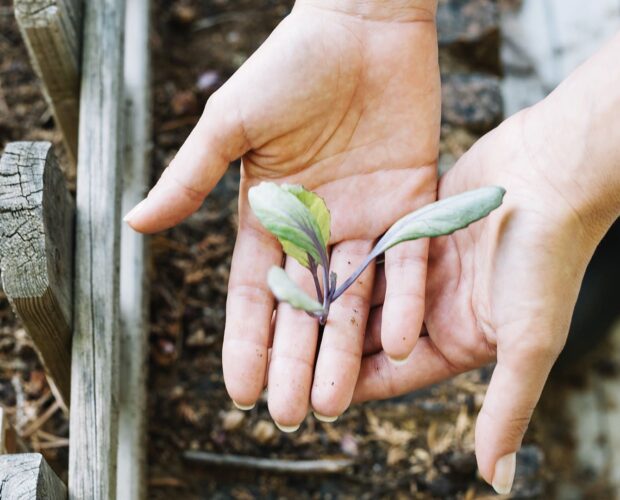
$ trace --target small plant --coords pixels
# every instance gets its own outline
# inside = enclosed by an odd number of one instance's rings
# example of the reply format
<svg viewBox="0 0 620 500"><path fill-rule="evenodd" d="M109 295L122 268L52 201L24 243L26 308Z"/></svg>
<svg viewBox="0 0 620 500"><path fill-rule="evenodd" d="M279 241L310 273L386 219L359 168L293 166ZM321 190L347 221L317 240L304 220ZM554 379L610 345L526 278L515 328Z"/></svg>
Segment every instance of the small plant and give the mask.
<svg viewBox="0 0 620 500"><path fill-rule="evenodd" d="M467 192L430 204L407 215L396 222L379 240L362 264L338 287L336 274L329 271L329 256L327 248L330 237L330 213L323 199L299 185L277 184L269 182L263 182L249 190L249 199L252 210L264 227L277 237L287 255L295 259L312 273L316 290L317 300L313 299L297 286L281 267L273 266L268 273L268 285L277 299L301 310L318 319L322 326L326 323L331 303L340 297L355 281L372 261L389 249L402 242L450 234L484 217L501 205L505 192L501 187L489 186ZM321 267L322 280L318 275Z"/></svg>

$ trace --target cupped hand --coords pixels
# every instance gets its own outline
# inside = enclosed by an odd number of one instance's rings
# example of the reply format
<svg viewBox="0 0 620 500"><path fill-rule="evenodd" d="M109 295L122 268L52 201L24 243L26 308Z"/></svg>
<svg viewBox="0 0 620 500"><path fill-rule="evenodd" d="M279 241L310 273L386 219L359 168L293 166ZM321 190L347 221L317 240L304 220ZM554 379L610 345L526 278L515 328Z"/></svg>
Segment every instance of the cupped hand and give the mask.
<svg viewBox="0 0 620 500"><path fill-rule="evenodd" d="M569 189L559 188L554 179L553 169L558 166L541 148L533 147L530 138L545 136L541 121L531 118L526 111L510 119L478 142L439 182L439 199L482 185L499 185L507 189L503 205L487 218L451 235L433 240L430 249L426 297L425 330L407 361L399 367L389 363L380 345L381 307L372 309L365 349L366 353L354 397L356 401L385 398L411 391L492 362L497 362L476 424L475 449L481 475L499 491L506 494L510 489L515 472L515 456L551 368L564 344L584 271L598 241L592 234L592 226ZM382 296L379 278L375 295Z"/></svg>
<svg viewBox="0 0 620 500"><path fill-rule="evenodd" d="M440 99L434 0L383 2L325 2L300 2L260 48L207 103L203 116L146 200L127 216L128 223L139 232L154 232L173 226L197 210L233 159L242 157L238 234L230 274L223 356L224 379L230 396L240 408L252 407L268 382L268 405L275 422L285 430L295 429L305 417L309 403L321 418L334 419L349 406L359 371L374 271L371 267L332 307L317 356L318 321L283 304L276 306L265 281L269 267L283 262L282 248L249 211L247 189L265 179L301 184L323 196L332 214L331 268L343 281L370 250L373 241L399 217L435 199ZM428 243L417 242L400 246L386 258L387 291L384 306L388 319L383 324L383 347L394 359L408 356L422 321ZM310 294L315 291L310 273L289 258L285 268Z"/></svg>

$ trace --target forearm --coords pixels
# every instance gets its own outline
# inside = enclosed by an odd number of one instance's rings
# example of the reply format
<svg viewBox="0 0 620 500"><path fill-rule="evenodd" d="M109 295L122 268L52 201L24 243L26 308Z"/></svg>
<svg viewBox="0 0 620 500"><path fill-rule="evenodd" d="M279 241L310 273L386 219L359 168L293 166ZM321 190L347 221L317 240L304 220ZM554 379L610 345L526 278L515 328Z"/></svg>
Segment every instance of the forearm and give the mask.
<svg viewBox="0 0 620 500"><path fill-rule="evenodd" d="M599 52L579 68L548 97L528 112L533 116L527 118L526 123L539 122L543 127L533 126L524 132L525 141L533 145L535 154L551 168L548 173L587 224L591 224L600 237L620 214L620 35L617 35Z"/></svg>
<svg viewBox="0 0 620 500"><path fill-rule="evenodd" d="M438 0L296 0L295 7L312 7L335 11L344 13L362 18L382 21L415 22L419 21L426 22L434 22Z"/></svg>

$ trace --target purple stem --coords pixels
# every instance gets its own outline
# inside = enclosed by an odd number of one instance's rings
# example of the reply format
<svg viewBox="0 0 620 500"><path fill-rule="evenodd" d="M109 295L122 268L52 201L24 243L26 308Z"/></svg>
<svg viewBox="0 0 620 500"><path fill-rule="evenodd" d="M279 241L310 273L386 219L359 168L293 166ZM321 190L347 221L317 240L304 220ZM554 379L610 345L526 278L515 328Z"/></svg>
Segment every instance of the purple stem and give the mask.
<svg viewBox="0 0 620 500"><path fill-rule="evenodd" d="M366 258L362 264L357 268L355 272L332 293L331 300L333 302L343 294L355 281L363 272L368 266L377 256L373 252L366 257Z"/></svg>
<svg viewBox="0 0 620 500"><path fill-rule="evenodd" d="M317 297L317 299L320 303L322 300L323 294L319 280L318 275L318 271L317 264L313 257L309 254L307 254L309 265L310 270L312 274L315 286Z"/></svg>

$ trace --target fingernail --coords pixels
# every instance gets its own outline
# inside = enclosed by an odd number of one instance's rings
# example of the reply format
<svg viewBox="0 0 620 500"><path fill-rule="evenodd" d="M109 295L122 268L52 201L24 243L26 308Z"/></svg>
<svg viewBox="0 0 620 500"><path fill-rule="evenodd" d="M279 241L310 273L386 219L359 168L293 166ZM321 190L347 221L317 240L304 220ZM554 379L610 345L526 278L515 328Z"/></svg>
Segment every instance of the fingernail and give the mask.
<svg viewBox="0 0 620 500"><path fill-rule="evenodd" d="M339 417L337 416L326 416L319 413L315 411L313 411L313 413L316 419L322 422L329 423L335 422Z"/></svg>
<svg viewBox="0 0 620 500"><path fill-rule="evenodd" d="M516 453L510 453L500 458L496 464L492 484L495 491L499 494L506 494L510 493L514 479L516 467Z"/></svg>
<svg viewBox="0 0 620 500"><path fill-rule="evenodd" d="M298 430L300 426L300 424L295 425L291 426L285 426L280 424L276 421L274 421L275 425L277 426L279 430L285 433L292 433Z"/></svg>
<svg viewBox="0 0 620 500"><path fill-rule="evenodd" d="M233 400L233 403L236 408L243 411L247 411L251 410L255 407L255 403L250 405L243 405Z"/></svg>
<svg viewBox="0 0 620 500"><path fill-rule="evenodd" d="M140 202L123 217L123 222L129 222L138 212L143 206L145 204L146 200L147 199L145 199Z"/></svg>
<svg viewBox="0 0 620 500"><path fill-rule="evenodd" d="M388 360L395 366L402 366L406 364L408 360L408 357L407 357L400 359L395 358L388 356Z"/></svg>

